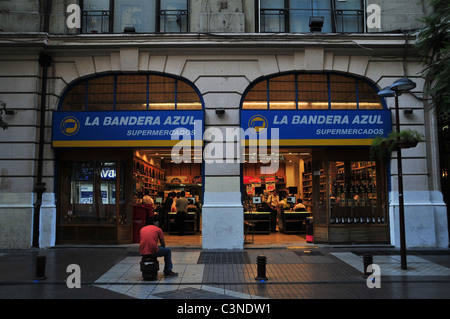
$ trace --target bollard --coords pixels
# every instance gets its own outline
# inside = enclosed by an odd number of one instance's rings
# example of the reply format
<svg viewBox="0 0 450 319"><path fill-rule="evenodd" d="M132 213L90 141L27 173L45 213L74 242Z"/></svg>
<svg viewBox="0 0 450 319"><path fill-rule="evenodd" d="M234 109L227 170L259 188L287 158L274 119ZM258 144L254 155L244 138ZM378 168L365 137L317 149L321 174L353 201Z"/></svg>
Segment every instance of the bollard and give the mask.
<svg viewBox="0 0 450 319"><path fill-rule="evenodd" d="M364 271L364 277L367 277L371 275L372 273L373 272L368 272L367 269L369 265L373 264L373 256L368 254L364 255L363 254Z"/></svg>
<svg viewBox="0 0 450 319"><path fill-rule="evenodd" d="M257 257L257 276L255 279L259 281L265 281L269 279L266 276L266 263L267 259L265 256L261 255Z"/></svg>
<svg viewBox="0 0 450 319"><path fill-rule="evenodd" d="M45 274L46 260L46 256L37 256L36 259L36 279L39 280L45 280L46 278Z"/></svg>

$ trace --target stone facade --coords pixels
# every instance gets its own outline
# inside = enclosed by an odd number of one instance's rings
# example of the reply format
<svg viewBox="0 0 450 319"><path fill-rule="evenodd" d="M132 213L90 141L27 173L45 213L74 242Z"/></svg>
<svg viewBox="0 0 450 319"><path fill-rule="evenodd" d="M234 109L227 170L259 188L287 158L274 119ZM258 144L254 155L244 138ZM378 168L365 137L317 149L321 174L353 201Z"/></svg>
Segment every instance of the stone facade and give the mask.
<svg viewBox="0 0 450 319"><path fill-rule="evenodd" d="M53 1L53 6L46 9L41 1L1 1L0 6L0 59L0 98L16 115L3 115L10 127L0 132L0 248L29 248L32 242L39 139L43 68L39 64L39 54L45 52L53 58L48 72L43 167L43 181L46 187L40 212L40 247L50 247L56 245L55 158L51 146L52 114L56 109L64 91L70 84L82 77L109 72L138 72L153 71L182 77L192 82L202 95L205 105L205 129L215 127L222 130L229 127L240 127L239 116L241 99L246 88L258 78L290 71L336 72L364 77L381 89L401 77L406 76L418 83L413 93L400 96L400 109L413 109L411 116L401 113L401 128L413 128L424 134L425 142L412 149L403 152L403 168L405 192L407 242L410 247L448 247L448 237L446 207L439 189L436 122L434 115L427 110L422 99L423 79L418 75L422 68L412 48L415 38L401 33L373 33L332 35L322 34L255 34L255 16L254 1L190 1L190 34L137 34L75 35L66 26L66 6L77 1ZM244 245L240 163L204 163L203 249L241 249ZM416 17L423 15L424 9L408 1L396 1L394 5L387 1L378 1L382 9L382 31L418 28ZM391 243L399 247L396 160L394 152L390 167L389 198ZM45 23L38 13L49 9L49 33L42 32ZM385 99L393 115L394 99ZM398 11L402 12L401 21L392 22L396 19ZM224 115L215 114L216 109L225 109ZM215 34L209 32L227 32Z"/></svg>

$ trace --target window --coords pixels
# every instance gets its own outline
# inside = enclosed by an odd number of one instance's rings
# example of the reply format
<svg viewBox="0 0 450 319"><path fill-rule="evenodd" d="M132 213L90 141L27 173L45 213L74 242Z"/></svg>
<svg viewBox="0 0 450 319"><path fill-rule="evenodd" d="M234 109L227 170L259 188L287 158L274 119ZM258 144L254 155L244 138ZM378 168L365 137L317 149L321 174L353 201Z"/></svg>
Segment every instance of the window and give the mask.
<svg viewBox="0 0 450 319"><path fill-rule="evenodd" d="M329 182L326 186L329 193L329 224L387 224L386 212L384 208L380 203L383 203L385 194L379 186L384 184L384 174L380 174L377 170L383 169L374 162L368 161L356 161L347 160L343 161L329 161L327 174ZM345 157L345 155L340 156Z"/></svg>
<svg viewBox="0 0 450 319"><path fill-rule="evenodd" d="M309 16L320 16L324 17L324 24L321 32L327 33L332 32L331 15L331 2L327 1L313 0L315 1L307 0L289 0L289 14L290 12L289 21L289 31L293 33L297 32L304 33L310 32L309 23Z"/></svg>
<svg viewBox="0 0 450 319"><path fill-rule="evenodd" d="M66 223L93 223L102 224L115 223L116 215L115 209L116 201L116 162L92 161L85 161L83 162L70 162L70 185L69 210L64 211L61 222Z"/></svg>
<svg viewBox="0 0 450 319"><path fill-rule="evenodd" d="M93 204L96 200L101 201L103 205L115 204L116 182L116 162L74 162L72 168L71 186L72 184L70 204ZM96 187L95 183L98 183L98 187Z"/></svg>
<svg viewBox="0 0 450 319"><path fill-rule="evenodd" d="M298 105L299 109L329 109L328 84L328 80L327 76L319 74L300 74L297 78L298 101Z"/></svg>
<svg viewBox="0 0 450 319"><path fill-rule="evenodd" d="M160 32L188 32L188 0L87 0L83 0L82 8L83 12L83 20L82 33L120 33L124 32L125 28L134 28L135 32L145 33Z"/></svg>
<svg viewBox="0 0 450 319"><path fill-rule="evenodd" d="M360 109L370 109L375 108L379 105L380 101L379 97L377 93L368 83L360 81L359 80L357 84L358 86L358 105Z"/></svg>
<svg viewBox="0 0 450 319"><path fill-rule="evenodd" d="M269 83L269 93L270 109L296 109L295 84L295 75L288 75L286 76L273 78Z"/></svg>
<svg viewBox="0 0 450 319"><path fill-rule="evenodd" d="M175 109L175 99L176 95L175 93L176 89L175 84L175 80L171 78L166 78L154 75L151 75L149 81L149 109Z"/></svg>
<svg viewBox="0 0 450 319"><path fill-rule="evenodd" d="M261 28L261 32L286 32L286 14L287 10L285 10L284 0L273 0L275 1L267 0L261 0L260 9Z"/></svg>
<svg viewBox="0 0 450 319"><path fill-rule="evenodd" d="M243 103L243 108L246 109L267 109L268 107L268 96L267 81L262 81L255 84L250 91L247 92L246 97L246 98Z"/></svg>
<svg viewBox="0 0 450 319"><path fill-rule="evenodd" d="M202 109L202 106L197 93L185 82L179 81L177 81L177 109Z"/></svg>
<svg viewBox="0 0 450 319"><path fill-rule="evenodd" d="M325 109L342 110L359 109L383 109L383 105L375 89L370 86L370 84L362 80L352 77L334 74L310 74L300 73L272 77L255 83L244 95L242 106L243 109L309 109L314 110Z"/></svg>
<svg viewBox="0 0 450 319"><path fill-rule="evenodd" d="M88 162L86 163L74 163L72 167L70 199L71 204L93 204L94 167L94 162Z"/></svg>
<svg viewBox="0 0 450 319"><path fill-rule="evenodd" d="M260 32L275 32L306 33L310 32L309 23L310 16L317 16L324 17L324 24L322 30L323 33L348 32L364 32L364 25L363 21L364 15L362 0L348 0L344 1L334 0L261 0L259 9L260 13Z"/></svg>
<svg viewBox="0 0 450 319"><path fill-rule="evenodd" d="M161 1L161 5L159 17L160 17L160 32L187 32L188 28L188 15L187 0L168 0L166 1Z"/></svg>
<svg viewBox="0 0 450 319"><path fill-rule="evenodd" d="M363 5L361 0L348 0L344 1L335 1L335 9L333 18L334 22L335 32L364 32L364 16Z"/></svg>
<svg viewBox="0 0 450 319"><path fill-rule="evenodd" d="M165 76L149 74L119 74L115 75L108 75L90 78L82 81L70 88L65 94L60 105L60 110L65 111L101 111L124 110L134 111L139 110L171 110L182 109L201 110L203 105L199 94L190 84L179 79Z"/></svg>
<svg viewBox="0 0 450 319"><path fill-rule="evenodd" d="M356 79L348 77L344 77L335 75L330 75L330 101L332 109L357 109L357 98Z"/></svg>
<svg viewBox="0 0 450 319"><path fill-rule="evenodd" d="M83 4L82 8L83 12L83 22L82 33L103 33L110 32L110 24L111 20L110 17L111 13L110 6L110 0L83 0Z"/></svg>
<svg viewBox="0 0 450 319"><path fill-rule="evenodd" d="M107 76L95 78L87 82L87 89L86 100L90 110L95 111L104 111L109 109L114 103L114 76Z"/></svg>
<svg viewBox="0 0 450 319"><path fill-rule="evenodd" d="M116 102L116 110L145 110L147 106L147 75L123 75L117 77Z"/></svg>
<svg viewBox="0 0 450 319"><path fill-rule="evenodd" d="M155 32L156 23L155 22L156 14L155 1L141 0L114 0L114 17L113 24L114 26L113 33L121 33L127 27L134 27L136 32Z"/></svg>

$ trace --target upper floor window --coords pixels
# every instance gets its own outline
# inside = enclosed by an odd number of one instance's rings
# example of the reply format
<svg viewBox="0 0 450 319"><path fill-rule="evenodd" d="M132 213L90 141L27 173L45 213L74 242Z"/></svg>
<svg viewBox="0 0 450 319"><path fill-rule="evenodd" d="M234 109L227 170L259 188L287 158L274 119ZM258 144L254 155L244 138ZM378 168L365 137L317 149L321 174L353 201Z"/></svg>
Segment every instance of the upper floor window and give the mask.
<svg viewBox="0 0 450 319"><path fill-rule="evenodd" d="M244 95L242 106L243 109L267 109L271 110L282 109L323 110L341 110L374 109L383 109L383 105L376 91L369 83L357 78L342 75L334 74L298 73L271 77L254 83L247 91Z"/></svg>
<svg viewBox="0 0 450 319"><path fill-rule="evenodd" d="M200 96L194 88L187 82L174 78L160 75L150 74L111 74L113 75L98 76L86 79L79 82L73 86L65 93L60 105L60 110L65 111L101 111L124 110L132 111L143 110L201 110L203 106Z"/></svg>
<svg viewBox="0 0 450 319"><path fill-rule="evenodd" d="M260 28L260 32L295 33L306 33L310 32L309 21L310 17L323 17L324 23L321 31L325 33L346 32L364 32L364 13L362 0L261 0L259 10Z"/></svg>
<svg viewBox="0 0 450 319"><path fill-rule="evenodd" d="M128 29L143 33L162 32L188 32L188 0L89 0L82 0L83 18L82 33L121 33Z"/></svg>

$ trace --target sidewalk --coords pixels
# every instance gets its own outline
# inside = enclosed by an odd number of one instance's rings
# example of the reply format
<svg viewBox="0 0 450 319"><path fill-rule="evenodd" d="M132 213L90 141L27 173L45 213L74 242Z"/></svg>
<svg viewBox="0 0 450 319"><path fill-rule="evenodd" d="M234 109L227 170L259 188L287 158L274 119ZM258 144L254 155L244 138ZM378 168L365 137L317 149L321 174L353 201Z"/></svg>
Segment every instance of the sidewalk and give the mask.
<svg viewBox="0 0 450 319"><path fill-rule="evenodd" d="M450 249L408 250L408 270L400 270L400 257L398 249L354 246L338 247L311 245L281 248L255 248L236 251L214 251L195 249L172 248L174 270L180 274L176 277L166 278L162 275L164 260L159 257L160 267L158 279L154 281L143 281L139 263L140 259L137 245L105 247L60 247L43 250L0 250L0 299L64 299L69 298L92 299L182 299L186 300L201 299L259 299L431 299L450 299ZM363 257L367 253L373 255L373 262L380 266L381 276L380 280L381 288L369 288L363 275ZM68 289L66 282L71 272L66 272L69 264L77 264L81 270L81 288ZM258 273L256 261L260 254L267 258L266 270L267 282L256 281ZM45 280L36 280L36 256L46 256Z"/></svg>

